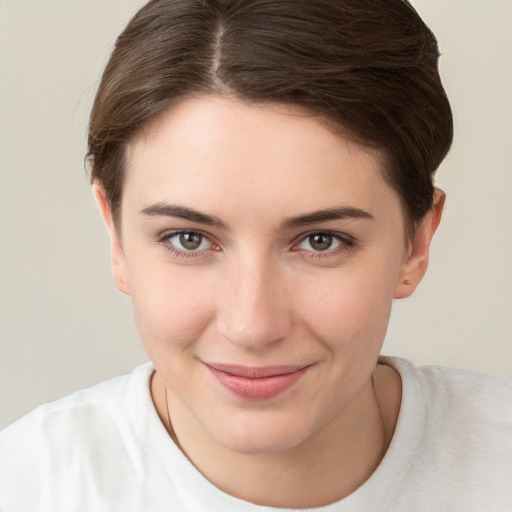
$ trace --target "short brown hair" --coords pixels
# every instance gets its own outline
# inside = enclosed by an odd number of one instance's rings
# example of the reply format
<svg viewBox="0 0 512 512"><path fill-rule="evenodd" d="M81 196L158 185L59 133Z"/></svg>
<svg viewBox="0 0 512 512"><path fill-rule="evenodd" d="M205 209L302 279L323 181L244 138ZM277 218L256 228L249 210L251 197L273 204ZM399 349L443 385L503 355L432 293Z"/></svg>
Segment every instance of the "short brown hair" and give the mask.
<svg viewBox="0 0 512 512"><path fill-rule="evenodd" d="M438 73L438 45L435 37L409 3L403 0L152 0L137 13L119 37L103 75L95 100L90 121L88 154L92 162L91 180L103 186L116 222L119 218L123 184L125 148L149 122L170 105L192 95L209 94L231 95L248 102L275 102L295 104L326 116L332 124L362 144L382 150L386 160L385 177L398 194L403 205L407 235L413 234L415 226L432 206L434 188L431 178L451 146L453 131L451 110Z"/></svg>

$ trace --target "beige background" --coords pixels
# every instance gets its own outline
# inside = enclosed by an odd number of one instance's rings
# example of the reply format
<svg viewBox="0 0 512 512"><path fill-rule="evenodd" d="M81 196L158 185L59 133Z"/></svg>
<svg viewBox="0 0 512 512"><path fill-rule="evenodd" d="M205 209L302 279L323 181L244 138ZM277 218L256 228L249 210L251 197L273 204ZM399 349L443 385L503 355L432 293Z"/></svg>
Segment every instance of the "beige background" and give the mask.
<svg viewBox="0 0 512 512"><path fill-rule="evenodd" d="M116 36L142 1L133 0L0 0L0 428L39 403L127 371L147 358L140 347L130 311L130 300L117 292L110 277L107 238L93 201L82 164L86 145L87 118L99 75ZM396 303L383 353L405 356L420 364L444 364L482 371L512 380L512 150L512 30L512 0L416 0L412 2L438 36L443 54L441 70L455 112L456 134L453 150L438 174L438 180L449 196L444 220L434 244L430 271L414 298Z"/></svg>

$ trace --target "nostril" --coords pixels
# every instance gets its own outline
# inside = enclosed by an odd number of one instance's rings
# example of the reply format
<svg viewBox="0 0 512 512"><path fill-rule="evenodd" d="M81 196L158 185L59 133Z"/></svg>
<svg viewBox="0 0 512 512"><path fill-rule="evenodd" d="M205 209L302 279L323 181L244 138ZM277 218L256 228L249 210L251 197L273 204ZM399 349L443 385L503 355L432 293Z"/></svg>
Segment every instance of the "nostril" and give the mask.
<svg viewBox="0 0 512 512"><path fill-rule="evenodd" d="M290 324L286 311L253 310L239 310L228 312L224 318L219 319L219 330L223 336L228 342L241 348L257 351L283 340L288 336L290 329Z"/></svg>

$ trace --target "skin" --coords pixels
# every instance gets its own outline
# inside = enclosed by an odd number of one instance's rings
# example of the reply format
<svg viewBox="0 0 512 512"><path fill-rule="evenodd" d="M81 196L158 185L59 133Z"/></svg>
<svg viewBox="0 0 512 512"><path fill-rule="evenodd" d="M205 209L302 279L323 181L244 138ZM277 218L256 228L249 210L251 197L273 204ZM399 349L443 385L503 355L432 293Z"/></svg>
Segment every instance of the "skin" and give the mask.
<svg viewBox="0 0 512 512"><path fill-rule="evenodd" d="M411 295L426 271L430 242L441 217L444 195L438 192L435 207L425 217L412 244L406 247L400 199L382 177L381 155L334 135L321 120L284 105L251 105L231 99L208 96L189 99L169 109L146 129L128 148L120 227L114 226L104 193L97 185L94 192L111 235L113 275L120 290L131 295L140 336L156 371L150 387L160 417L187 456L210 481L232 495L263 505L283 507L315 507L339 500L359 487L377 467L390 441L400 408L400 377L391 369L377 364L393 300ZM225 389L205 366L212 363L226 363L255 367L290 365L309 367L296 383L272 399L246 400ZM307 219L303 216L327 209L350 215L327 219L321 216ZM186 249L178 232L186 232L200 242L196 250ZM184 218L183 208L194 209L207 217ZM167 388L172 425L168 425L164 389ZM320 251L311 234L324 236ZM378 402L370 383L373 372Z"/></svg>

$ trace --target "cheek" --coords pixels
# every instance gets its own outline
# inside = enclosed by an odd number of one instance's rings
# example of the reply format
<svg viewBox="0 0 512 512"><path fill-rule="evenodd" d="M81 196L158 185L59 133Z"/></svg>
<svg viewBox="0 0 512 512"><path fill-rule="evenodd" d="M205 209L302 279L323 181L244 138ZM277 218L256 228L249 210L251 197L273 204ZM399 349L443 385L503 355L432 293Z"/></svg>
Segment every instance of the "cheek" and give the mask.
<svg viewBox="0 0 512 512"><path fill-rule="evenodd" d="M309 287L309 293L301 298L302 309L309 319L308 324L318 338L331 345L331 351L341 347L345 351L361 351L365 348L370 351L380 350L386 331L391 310L394 288L394 268L383 265L379 267L362 266L358 268L352 268L346 272L341 268L335 276L331 276L322 283L316 283Z"/></svg>
<svg viewBox="0 0 512 512"><path fill-rule="evenodd" d="M170 266L152 263L146 268L130 268L130 290L134 308L135 318L141 339L150 358L179 349L184 350L198 339L211 320L214 315L213 301L211 295L211 287L202 277L187 271L173 272Z"/></svg>

